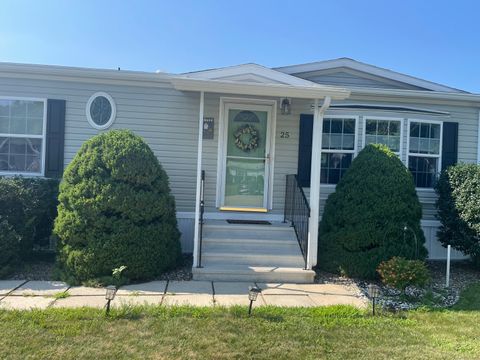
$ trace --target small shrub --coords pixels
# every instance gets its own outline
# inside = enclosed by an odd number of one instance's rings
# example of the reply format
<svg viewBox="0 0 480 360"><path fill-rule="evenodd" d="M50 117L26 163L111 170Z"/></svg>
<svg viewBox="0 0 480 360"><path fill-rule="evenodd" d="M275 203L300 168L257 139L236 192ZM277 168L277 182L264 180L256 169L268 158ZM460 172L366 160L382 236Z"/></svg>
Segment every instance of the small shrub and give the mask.
<svg viewBox="0 0 480 360"><path fill-rule="evenodd" d="M480 165L474 164L458 164L450 167L442 173L436 187L438 198L436 205L438 209L438 217L441 223L441 226L438 233L438 239L445 247L450 244L454 248L461 251L465 254L471 256L475 265L480 269Z"/></svg>
<svg viewBox="0 0 480 360"><path fill-rule="evenodd" d="M56 214L58 187L58 181L52 179L13 177L0 177L0 217L6 219L18 235L20 242L20 255L23 260L30 258L33 250L35 246L44 246L49 244L49 240L52 233L53 225Z"/></svg>
<svg viewBox="0 0 480 360"><path fill-rule="evenodd" d="M384 145L368 145L360 152L338 184L335 192L328 197L320 225L319 238L319 266L328 271L364 278L375 278L378 264L395 256L401 256L411 259L424 259L427 254L424 244L425 240L421 226L422 210L411 174L398 157ZM408 227L409 231L404 231L404 226Z"/></svg>
<svg viewBox="0 0 480 360"><path fill-rule="evenodd" d="M393 258L380 264L377 271L381 278L382 282L387 285L404 291L407 286L413 286L422 287L426 285L430 278L429 272L424 262L419 260L408 260L402 257L393 257Z"/></svg>
<svg viewBox="0 0 480 360"><path fill-rule="evenodd" d="M63 180L60 186L58 216L55 222L55 232L59 239L59 263L65 274L66 279L74 278L82 282L112 275L112 269L125 265L124 277L131 280L145 280L150 279L177 265L181 254L174 199L170 192L168 177L153 152L142 138L127 130L113 130L95 136L83 144L80 150L65 170Z"/></svg>
<svg viewBox="0 0 480 360"><path fill-rule="evenodd" d="M7 275L12 272L19 259L20 247L20 239L18 235L12 227L7 220L0 218L0 277Z"/></svg>

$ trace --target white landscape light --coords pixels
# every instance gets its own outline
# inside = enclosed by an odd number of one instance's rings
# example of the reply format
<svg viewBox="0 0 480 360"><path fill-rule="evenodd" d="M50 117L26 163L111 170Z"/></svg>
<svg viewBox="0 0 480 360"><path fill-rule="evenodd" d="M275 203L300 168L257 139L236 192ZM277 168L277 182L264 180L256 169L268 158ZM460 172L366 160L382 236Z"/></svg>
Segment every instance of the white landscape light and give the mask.
<svg viewBox="0 0 480 360"><path fill-rule="evenodd" d="M255 286L249 286L249 292L248 296L250 301L249 310L249 315L251 315L251 314L253 303L257 299L258 295L259 294L260 294L262 290L259 287Z"/></svg>
<svg viewBox="0 0 480 360"><path fill-rule="evenodd" d="M371 299L372 297L372 314L375 315L375 311L376 299L380 294L380 287L377 285L373 284L369 284L368 287L368 294Z"/></svg>
<svg viewBox="0 0 480 360"><path fill-rule="evenodd" d="M111 285L110 285L105 288L106 290L105 299L107 300L106 309L106 313L108 316L110 309L110 304L112 300L114 300L116 293L117 289L115 286Z"/></svg>

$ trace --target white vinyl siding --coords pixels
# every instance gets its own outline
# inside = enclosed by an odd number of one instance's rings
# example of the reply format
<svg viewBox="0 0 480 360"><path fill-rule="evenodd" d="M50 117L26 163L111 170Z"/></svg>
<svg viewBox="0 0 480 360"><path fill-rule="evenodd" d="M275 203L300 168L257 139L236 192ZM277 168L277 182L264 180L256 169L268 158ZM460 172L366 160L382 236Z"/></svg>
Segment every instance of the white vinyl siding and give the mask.
<svg viewBox="0 0 480 360"><path fill-rule="evenodd" d="M194 211L196 164L196 154L199 95L195 93L185 93L174 90L170 84L166 82L157 87L148 87L121 85L42 80L32 80L17 78L0 78L0 97L24 97L66 100L65 145L65 167L71 161L83 143L88 139L101 132L91 127L87 120L85 111L87 102L91 95L99 91L107 92L115 101L117 108L116 120L109 129L130 129L144 138L156 155L169 177L172 192L176 199L177 211Z"/></svg>
<svg viewBox="0 0 480 360"><path fill-rule="evenodd" d="M86 140L100 132L91 127L86 118L85 109L89 97L100 90L109 93L117 104L117 116L112 128L129 128L144 138L151 147L169 176L171 189L176 200L177 212L194 212L198 125L199 94L174 90L166 81L162 87L150 87L43 80L31 80L19 78L2 78L0 84L0 96L62 99L66 99L65 158L66 166ZM370 96L363 96L349 99L348 103L361 103L373 105L391 105L424 108L429 108L450 113L450 116L442 117L382 111L358 111L359 115L356 146L358 150L362 147L364 130L364 118L369 116L404 118L403 124L402 161L407 164L407 118L428 120L455 121L459 123L458 159L462 162L475 163L477 159L478 109L467 104L448 105L441 101L421 102L401 102L386 98L381 99ZM285 184L285 175L297 173L299 125L300 114L311 114L312 101L292 98L292 110L290 115L277 114L273 192L273 209L270 214L282 215L283 211ZM217 211L215 206L216 192L219 110L220 106L220 97L232 95L206 93L205 98L205 117L214 117L214 140L203 140L203 168L206 172L206 197L207 213ZM436 195L432 189L417 189L423 208L423 218L434 219ZM321 185L321 210L328 195L334 191L334 186ZM328 110L326 116L351 116L351 110ZM281 137L281 133L288 133L288 138ZM278 97L268 99L279 101Z"/></svg>

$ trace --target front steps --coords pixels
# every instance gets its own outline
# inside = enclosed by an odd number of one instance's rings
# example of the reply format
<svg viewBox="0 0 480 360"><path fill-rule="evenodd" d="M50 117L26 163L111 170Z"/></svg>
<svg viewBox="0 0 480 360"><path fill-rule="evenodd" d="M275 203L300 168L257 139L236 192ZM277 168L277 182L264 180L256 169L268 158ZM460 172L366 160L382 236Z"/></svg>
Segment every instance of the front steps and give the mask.
<svg viewBox="0 0 480 360"><path fill-rule="evenodd" d="M202 268L193 268L193 280L231 281L291 282L296 283L313 283L315 273L311 270L304 270L304 261L293 229L286 224L278 223L269 225L229 224L225 221L211 221L205 223L203 227Z"/></svg>

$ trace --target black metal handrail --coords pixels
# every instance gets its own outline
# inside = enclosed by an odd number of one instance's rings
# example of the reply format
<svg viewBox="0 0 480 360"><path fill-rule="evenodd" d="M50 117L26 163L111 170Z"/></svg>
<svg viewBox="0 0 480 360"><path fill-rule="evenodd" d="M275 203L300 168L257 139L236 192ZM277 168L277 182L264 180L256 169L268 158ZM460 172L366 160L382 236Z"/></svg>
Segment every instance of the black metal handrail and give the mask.
<svg viewBox="0 0 480 360"><path fill-rule="evenodd" d="M305 263L305 269L307 269L308 249L308 240L310 211L310 207L302 187L298 184L297 174L286 175L285 207L284 205L284 222L289 221L295 232Z"/></svg>
<svg viewBox="0 0 480 360"><path fill-rule="evenodd" d="M205 171L203 169L201 172L200 200L200 207L199 228L199 256L198 267L201 268L202 254L203 231L204 217L204 210L205 206L204 197L205 175Z"/></svg>

